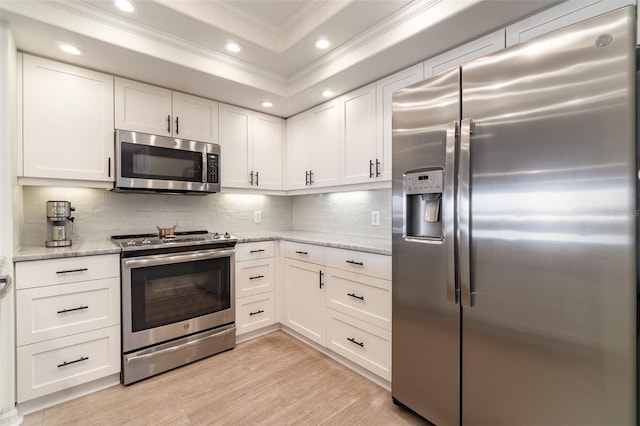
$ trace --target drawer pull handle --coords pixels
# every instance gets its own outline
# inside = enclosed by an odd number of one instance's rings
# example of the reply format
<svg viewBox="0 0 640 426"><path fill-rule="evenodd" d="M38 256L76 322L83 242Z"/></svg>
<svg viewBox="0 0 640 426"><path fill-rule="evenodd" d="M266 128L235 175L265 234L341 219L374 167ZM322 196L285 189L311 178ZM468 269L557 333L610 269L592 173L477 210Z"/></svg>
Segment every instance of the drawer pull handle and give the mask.
<svg viewBox="0 0 640 426"><path fill-rule="evenodd" d="M308 252L302 251L296 251L295 253L297 254L308 255Z"/></svg>
<svg viewBox="0 0 640 426"><path fill-rule="evenodd" d="M250 253L254 253L263 252L266 250L264 249L258 249L256 250L251 250Z"/></svg>
<svg viewBox="0 0 640 426"><path fill-rule="evenodd" d="M248 314L251 316L259 314L264 313L264 310L257 310L259 311L251 312Z"/></svg>
<svg viewBox="0 0 640 426"><path fill-rule="evenodd" d="M359 342L354 339L356 338L347 338L347 340L361 347L364 347L364 343L363 342Z"/></svg>
<svg viewBox="0 0 640 426"><path fill-rule="evenodd" d="M88 268L81 268L77 269L57 271L56 274L63 274L68 273L81 272L88 271Z"/></svg>
<svg viewBox="0 0 640 426"><path fill-rule="evenodd" d="M354 298L364 301L364 296L358 296L354 293L348 293L347 295Z"/></svg>
<svg viewBox="0 0 640 426"><path fill-rule="evenodd" d="M356 265L363 266L363 262L358 262L350 260L348 260L345 262L351 264Z"/></svg>
<svg viewBox="0 0 640 426"><path fill-rule="evenodd" d="M59 314L76 311L87 309L90 307L88 306L81 306L79 307L74 308L59 310L61 311L57 311L57 314Z"/></svg>
<svg viewBox="0 0 640 426"><path fill-rule="evenodd" d="M76 363L84 361L89 360L89 357L83 357L83 356L78 359L73 361L67 362L66 361L61 364L60 363L57 367L59 368Z"/></svg>
<svg viewBox="0 0 640 426"><path fill-rule="evenodd" d="M249 280L259 279L260 278L264 278L264 275L259 275L255 276L249 277Z"/></svg>

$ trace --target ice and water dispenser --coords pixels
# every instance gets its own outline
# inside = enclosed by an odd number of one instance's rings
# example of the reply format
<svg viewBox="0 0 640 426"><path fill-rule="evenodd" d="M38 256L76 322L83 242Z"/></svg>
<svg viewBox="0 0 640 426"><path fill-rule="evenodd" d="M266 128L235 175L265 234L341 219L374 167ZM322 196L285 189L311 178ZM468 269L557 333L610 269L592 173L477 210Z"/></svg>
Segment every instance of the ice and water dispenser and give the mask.
<svg viewBox="0 0 640 426"><path fill-rule="evenodd" d="M404 176L405 182L405 209L406 237L430 240L434 239L441 240L443 235L442 217L443 169L423 169L418 171L406 172Z"/></svg>

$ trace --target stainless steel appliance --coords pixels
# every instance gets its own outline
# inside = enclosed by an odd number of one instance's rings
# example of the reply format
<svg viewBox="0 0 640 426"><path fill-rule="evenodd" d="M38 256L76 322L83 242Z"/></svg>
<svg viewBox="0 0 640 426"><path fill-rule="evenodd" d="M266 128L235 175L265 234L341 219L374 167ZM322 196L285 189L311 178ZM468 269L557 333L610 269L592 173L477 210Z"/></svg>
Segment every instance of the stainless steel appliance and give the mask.
<svg viewBox="0 0 640 426"><path fill-rule="evenodd" d="M234 347L235 343L235 270L234 263L236 238L227 233L223 235L204 231L177 232L173 235L160 238L155 234L122 235L111 238L122 247L121 271L122 277L122 367L121 382L126 385L145 378Z"/></svg>
<svg viewBox="0 0 640 426"><path fill-rule="evenodd" d="M74 216L70 216L75 209L69 201L46 201L47 230L47 239L45 242L45 247L64 247L73 245L71 237L73 231Z"/></svg>
<svg viewBox="0 0 640 426"><path fill-rule="evenodd" d="M393 103L393 287L392 398L437 425L636 425L636 157L635 8L628 6L463 65L395 93Z"/></svg>
<svg viewBox="0 0 640 426"><path fill-rule="evenodd" d="M125 192L154 192L203 195L220 191L220 146L215 144L121 130L116 130L116 175L114 191Z"/></svg>

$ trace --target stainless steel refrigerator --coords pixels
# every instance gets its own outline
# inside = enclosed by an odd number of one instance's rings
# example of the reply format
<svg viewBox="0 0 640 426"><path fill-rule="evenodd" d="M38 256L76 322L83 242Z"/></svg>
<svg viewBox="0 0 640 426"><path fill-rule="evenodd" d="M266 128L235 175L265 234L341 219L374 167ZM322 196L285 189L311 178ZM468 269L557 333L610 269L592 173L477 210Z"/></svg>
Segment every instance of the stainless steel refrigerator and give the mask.
<svg viewBox="0 0 640 426"><path fill-rule="evenodd" d="M394 93L393 101L393 290L392 395L396 403L401 403L437 425L525 426L580 425L636 425L636 102L635 7L625 7L482 58Z"/></svg>

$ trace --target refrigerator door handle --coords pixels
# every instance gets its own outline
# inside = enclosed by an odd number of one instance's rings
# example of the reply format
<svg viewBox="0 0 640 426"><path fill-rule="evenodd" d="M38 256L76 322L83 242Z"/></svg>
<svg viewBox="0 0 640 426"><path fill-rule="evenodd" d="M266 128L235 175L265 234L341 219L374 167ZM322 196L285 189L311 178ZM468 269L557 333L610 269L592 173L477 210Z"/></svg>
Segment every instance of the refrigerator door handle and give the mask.
<svg viewBox="0 0 640 426"><path fill-rule="evenodd" d="M455 220L455 184L456 172L455 168L456 146L458 135L458 121L453 121L447 125L445 145L445 160L443 204L443 210L442 214L447 263L446 288L446 293L447 301L452 304L457 304L459 291L456 280L455 243L456 237Z"/></svg>
<svg viewBox="0 0 640 426"><path fill-rule="evenodd" d="M471 249L470 245L471 235L470 221L471 197L471 135L474 130L474 123L470 118L464 118L461 124L461 130L459 160L459 171L458 208L457 212L458 220L458 233L459 251L458 255L459 267L459 278L461 294L461 306L466 307L473 307L474 299L472 289L470 260L471 256Z"/></svg>

